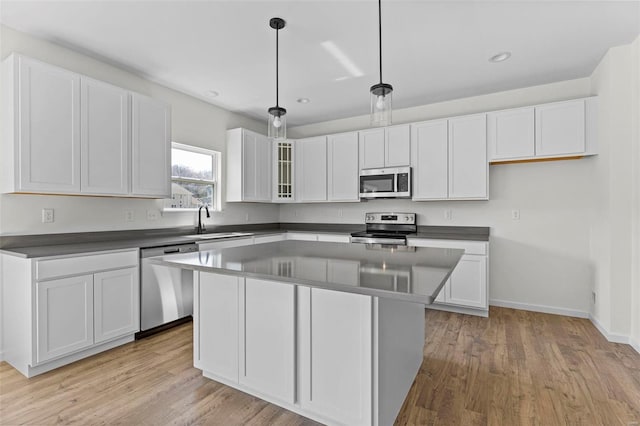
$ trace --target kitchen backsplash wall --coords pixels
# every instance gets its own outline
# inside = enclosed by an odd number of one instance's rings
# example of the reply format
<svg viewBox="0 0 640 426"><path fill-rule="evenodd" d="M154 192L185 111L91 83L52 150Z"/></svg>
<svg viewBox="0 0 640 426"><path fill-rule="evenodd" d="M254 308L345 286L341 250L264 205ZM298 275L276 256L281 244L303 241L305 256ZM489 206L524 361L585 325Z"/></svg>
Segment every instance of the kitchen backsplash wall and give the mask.
<svg viewBox="0 0 640 426"><path fill-rule="evenodd" d="M172 135L175 142L221 151L224 159L226 132L228 128L245 127L262 133L266 132L266 122L260 122L243 117L137 76L132 73L69 49L14 30L5 26L0 26L1 41L0 59L4 59L12 52L18 52L36 59L168 102L172 108ZM57 233L170 227L195 225L197 221L195 212L174 212L161 214L162 204L161 200L130 199L107 197L61 196L14 194L1 194L0 199L0 235ZM223 204L224 211L212 214L210 220L203 217L206 224L277 222L279 210L277 205L253 204L246 203L229 205ZM54 208L54 223L41 223L42 208ZM126 221L124 213L128 210L133 211L134 221Z"/></svg>

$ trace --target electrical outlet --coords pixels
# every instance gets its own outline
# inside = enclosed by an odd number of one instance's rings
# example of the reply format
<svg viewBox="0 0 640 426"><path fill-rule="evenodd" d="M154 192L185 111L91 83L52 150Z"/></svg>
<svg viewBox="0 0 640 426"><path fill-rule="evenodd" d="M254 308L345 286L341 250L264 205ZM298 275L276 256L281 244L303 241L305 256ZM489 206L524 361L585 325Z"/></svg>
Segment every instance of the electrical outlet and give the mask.
<svg viewBox="0 0 640 426"><path fill-rule="evenodd" d="M134 221L134 212L131 210L125 210L125 221L130 222Z"/></svg>
<svg viewBox="0 0 640 426"><path fill-rule="evenodd" d="M46 209L42 209L42 223L53 223L54 221L54 209L50 209L48 208Z"/></svg>
<svg viewBox="0 0 640 426"><path fill-rule="evenodd" d="M511 216L512 220L519 220L520 218L520 210L516 209L513 209L511 212Z"/></svg>
<svg viewBox="0 0 640 426"><path fill-rule="evenodd" d="M450 209L445 209L444 212L444 216L445 220L452 220L452 210Z"/></svg>
<svg viewBox="0 0 640 426"><path fill-rule="evenodd" d="M158 210L154 210L156 209L152 210L147 210L147 220L152 221L158 220L159 218L159 214Z"/></svg>
<svg viewBox="0 0 640 426"><path fill-rule="evenodd" d="M338 217L343 217L343 209L338 209Z"/></svg>
<svg viewBox="0 0 640 426"><path fill-rule="evenodd" d="M246 213L245 216L245 221L247 221L247 223L250 219L249 213Z"/></svg>

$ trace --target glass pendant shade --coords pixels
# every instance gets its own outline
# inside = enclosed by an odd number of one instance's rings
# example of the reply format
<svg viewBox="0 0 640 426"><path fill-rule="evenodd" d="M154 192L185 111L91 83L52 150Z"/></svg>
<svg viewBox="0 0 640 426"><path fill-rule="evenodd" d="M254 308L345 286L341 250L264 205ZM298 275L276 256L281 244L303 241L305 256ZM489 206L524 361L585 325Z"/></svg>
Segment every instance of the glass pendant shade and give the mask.
<svg viewBox="0 0 640 426"><path fill-rule="evenodd" d="M389 126L392 122L392 103L393 89L391 85L383 83L379 83L371 87L370 102L370 110L371 126Z"/></svg>
<svg viewBox="0 0 640 426"><path fill-rule="evenodd" d="M275 139L286 139L286 109L279 107L273 107L268 110L269 114L268 121L268 137Z"/></svg>

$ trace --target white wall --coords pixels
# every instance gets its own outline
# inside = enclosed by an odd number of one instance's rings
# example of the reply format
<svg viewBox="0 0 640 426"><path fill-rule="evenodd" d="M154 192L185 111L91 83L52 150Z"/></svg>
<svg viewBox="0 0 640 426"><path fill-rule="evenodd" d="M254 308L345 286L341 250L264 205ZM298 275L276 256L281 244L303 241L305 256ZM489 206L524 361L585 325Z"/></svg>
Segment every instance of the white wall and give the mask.
<svg viewBox="0 0 640 426"><path fill-rule="evenodd" d="M592 75L592 92L599 95L599 129L600 153L597 165L594 192L594 221L592 231L592 254L596 267L593 290L596 294L596 302L592 313L594 320L613 340L626 341L637 324L637 312L640 308L638 285L638 251L640 240L638 236L638 192L640 188L638 180L638 101L638 39L632 44L610 49Z"/></svg>
<svg viewBox="0 0 640 426"><path fill-rule="evenodd" d="M631 343L639 353L640 351L640 37L638 37L632 45L631 60L631 65L632 69L631 74L633 78L632 85L632 111L633 129L632 133L633 145L633 158L634 162L633 169L634 174L633 179L634 186L632 192L634 196L634 205L632 221L634 225L633 230L633 240L632 261L633 263L631 309L632 314L631 327Z"/></svg>
<svg viewBox="0 0 640 426"><path fill-rule="evenodd" d="M2 60L13 51L134 91L168 102L172 107L172 135L174 141L219 151L225 152L225 131L230 128L243 127L264 133L267 124L246 118L144 79L131 73L63 47L14 30L4 26L0 26L0 56ZM0 235L54 233L190 226L198 222L194 212L165 213L156 221L147 221L147 210L161 210L163 203L159 200L129 199L122 198L2 194L0 198ZM276 205L240 203L223 204L223 212L213 214L205 223L210 224L277 222L279 209ZM48 224L41 223L41 208L55 208L55 222ZM124 220L125 209L134 211L135 220L129 223Z"/></svg>
<svg viewBox="0 0 640 426"><path fill-rule="evenodd" d="M589 247L590 226L592 219L590 213L593 207L592 176L598 161L597 156L580 160L490 166L490 201L417 202L394 200L380 200L355 204L287 205L281 207L280 220L284 222L314 222L318 221L362 223L365 211L408 211L417 213L419 225L471 225L491 227L490 294L493 303L524 304L536 309L585 316L589 313L593 271ZM417 121L581 97L590 96L590 79L574 80L394 111L394 123ZM290 129L290 134L301 137L352 130L368 127L368 116L357 117ZM515 221L511 219L511 209L520 209L521 220ZM453 210L453 219L449 221L444 219L444 209Z"/></svg>

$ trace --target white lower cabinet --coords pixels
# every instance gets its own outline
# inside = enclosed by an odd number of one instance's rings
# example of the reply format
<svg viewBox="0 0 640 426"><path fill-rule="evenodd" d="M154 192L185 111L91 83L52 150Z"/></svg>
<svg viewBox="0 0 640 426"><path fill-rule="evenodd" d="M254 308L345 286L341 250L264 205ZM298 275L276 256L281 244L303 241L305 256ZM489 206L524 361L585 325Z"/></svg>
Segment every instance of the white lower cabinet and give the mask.
<svg viewBox="0 0 640 426"><path fill-rule="evenodd" d="M140 308L138 267L103 272L94 274L93 286L94 328L94 340L96 344L130 333L136 333L139 329Z"/></svg>
<svg viewBox="0 0 640 426"><path fill-rule="evenodd" d="M36 316L37 330L37 362L43 362L90 346L94 343L93 314L93 275L84 275L75 277L53 280L36 284L37 302Z"/></svg>
<svg viewBox="0 0 640 426"><path fill-rule="evenodd" d="M196 367L227 380L238 383L239 305L239 277L207 273L199 273L199 291L194 291L194 314L199 320L193 323L196 330L204 329L207 333L194 333L200 337L195 341L194 350L194 359Z"/></svg>
<svg viewBox="0 0 640 426"><path fill-rule="evenodd" d="M444 303L453 304L484 309L488 308L486 291L487 287L486 277L487 273L487 257L475 255L464 255L455 269L452 273L448 283L445 286L444 296L445 298Z"/></svg>
<svg viewBox="0 0 640 426"><path fill-rule="evenodd" d="M307 287L299 284L226 275L210 272L196 272L194 299L194 365L203 371L203 375L325 424L336 425L385 425L393 423L421 365L424 340L424 304L381 299L371 296Z"/></svg>
<svg viewBox="0 0 640 426"><path fill-rule="evenodd" d="M299 309L300 321L300 403L302 408L330 420L334 423L349 425L365 425L372 424L372 305L372 297L319 289L301 288Z"/></svg>
<svg viewBox="0 0 640 426"><path fill-rule="evenodd" d="M295 395L295 286L283 283L246 278L240 286L240 362L239 383L274 398L290 403L294 403Z"/></svg>
<svg viewBox="0 0 640 426"><path fill-rule="evenodd" d="M87 254L33 259L2 255L2 294L11 305L4 303L0 312L4 324L12 324L11 330L3 335L3 340L6 361L28 378L133 340L135 334L139 329L139 249L131 249Z"/></svg>
<svg viewBox="0 0 640 426"><path fill-rule="evenodd" d="M488 316L488 265L489 253L488 242L476 241L442 240L416 238L409 240L409 245L420 247L432 247L465 249L465 253L431 306L440 309L458 311L483 316ZM429 271L419 271L413 286L420 286L419 279Z"/></svg>

